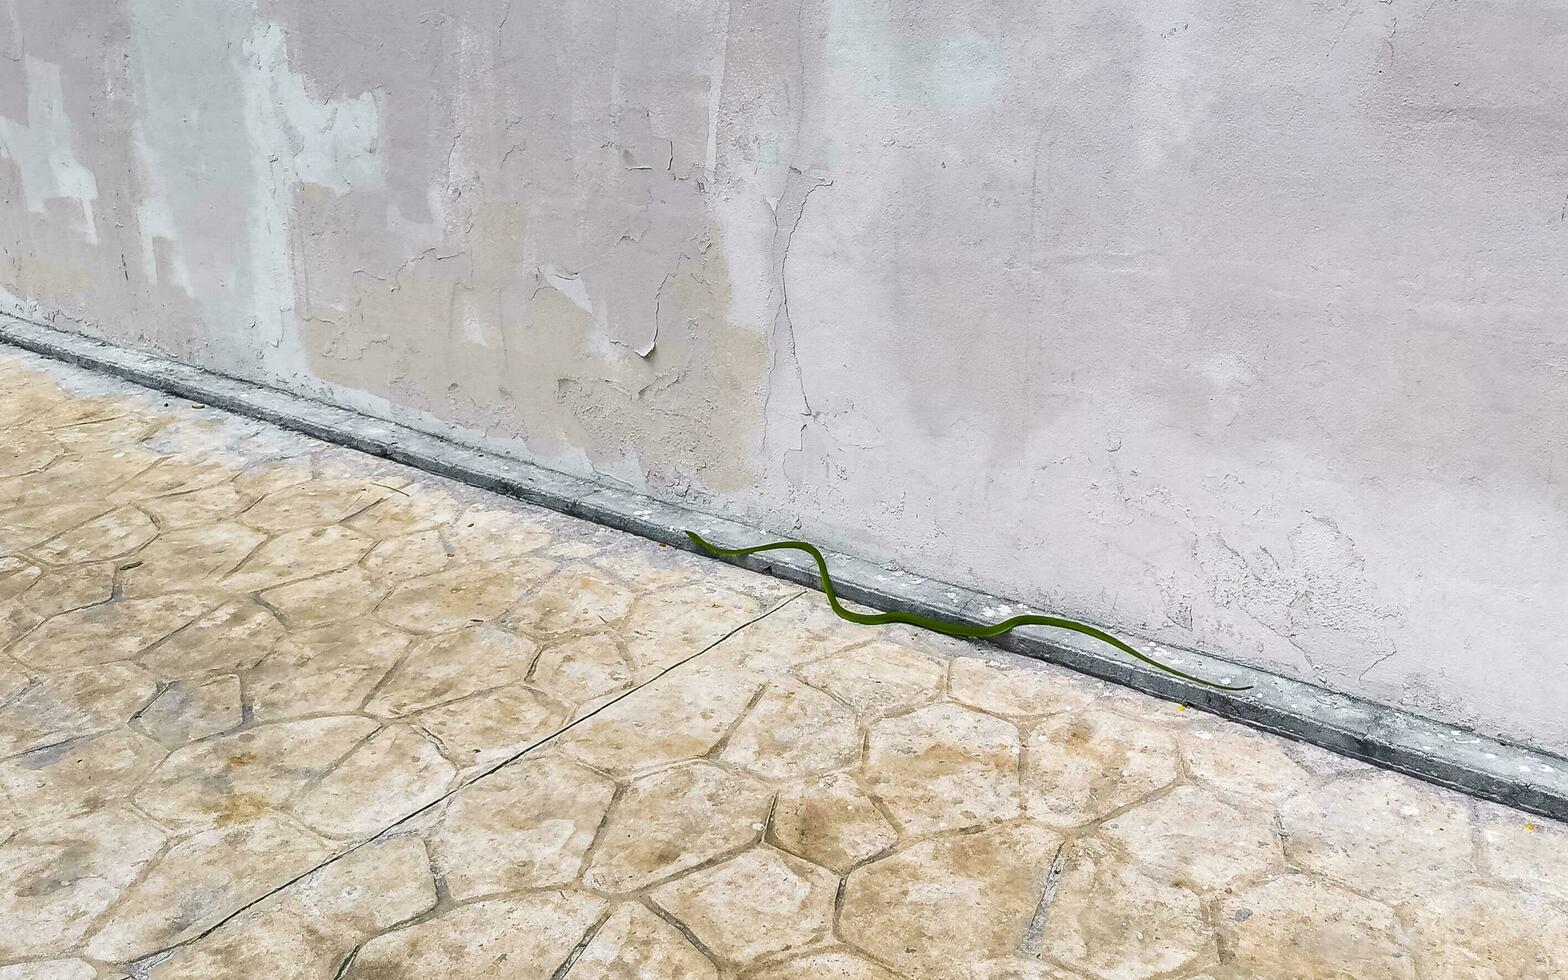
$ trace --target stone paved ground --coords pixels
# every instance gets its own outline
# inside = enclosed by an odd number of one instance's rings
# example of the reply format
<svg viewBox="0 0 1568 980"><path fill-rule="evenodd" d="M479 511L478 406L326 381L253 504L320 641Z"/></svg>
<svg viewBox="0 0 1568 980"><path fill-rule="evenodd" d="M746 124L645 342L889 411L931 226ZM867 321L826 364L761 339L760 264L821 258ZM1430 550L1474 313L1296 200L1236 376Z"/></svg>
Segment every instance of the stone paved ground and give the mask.
<svg viewBox="0 0 1568 980"><path fill-rule="evenodd" d="M815 594L243 420L0 349L0 979L157 978L941 978L1568 977L1568 829L1065 673L926 634L855 627L833 618Z"/></svg>

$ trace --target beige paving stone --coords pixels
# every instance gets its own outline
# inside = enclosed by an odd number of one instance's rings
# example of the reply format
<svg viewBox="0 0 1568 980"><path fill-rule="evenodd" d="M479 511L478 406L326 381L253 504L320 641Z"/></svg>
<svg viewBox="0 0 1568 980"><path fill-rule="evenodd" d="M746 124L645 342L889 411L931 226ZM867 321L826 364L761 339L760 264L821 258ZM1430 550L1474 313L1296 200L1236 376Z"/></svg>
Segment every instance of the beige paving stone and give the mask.
<svg viewBox="0 0 1568 980"><path fill-rule="evenodd" d="M1285 874L1222 902L1218 919L1222 929L1230 935L1230 956L1216 974L1237 978L1308 976L1325 980L1400 980L1414 977L1412 960L1402 941L1402 930L1391 909L1302 874Z"/></svg>
<svg viewBox="0 0 1568 980"><path fill-rule="evenodd" d="M1012 953L1026 936L1062 838L1038 824L1014 824L973 834L923 841L856 870L845 880L838 934L911 978L947 978L952 966Z"/></svg>
<svg viewBox="0 0 1568 980"><path fill-rule="evenodd" d="M165 750L149 738L123 728L87 739L36 750L0 764L0 817L8 812L18 823L45 823L93 810L130 796L165 756Z"/></svg>
<svg viewBox="0 0 1568 980"><path fill-rule="evenodd" d="M84 502L82 497L72 495L72 490L65 490L66 496L61 497L52 489L37 490L37 499L29 504L0 512L0 552L12 554L25 551L71 529L79 526L113 509L109 504L100 502ZM7 506L0 492L0 510ZM33 481L29 479L26 485L35 490Z"/></svg>
<svg viewBox="0 0 1568 980"><path fill-rule="evenodd" d="M44 574L44 570L36 564L15 556L2 556L0 560L0 602L6 602L24 593Z"/></svg>
<svg viewBox="0 0 1568 980"><path fill-rule="evenodd" d="M122 577L122 587L126 595L136 597L207 588L237 567L262 544L265 538L260 532L239 523L223 522L218 524L200 525L167 532L152 542L136 556L140 564L127 570Z"/></svg>
<svg viewBox="0 0 1568 980"><path fill-rule="evenodd" d="M404 492L384 495L376 504L348 519L345 523L354 529L375 538L395 538L429 530L451 522L457 516L461 505L446 492L416 484L404 488Z"/></svg>
<svg viewBox="0 0 1568 980"><path fill-rule="evenodd" d="M0 477L12 477L41 470L63 454L65 450L53 436L45 432L20 430L9 433L5 443L0 446Z"/></svg>
<svg viewBox="0 0 1568 980"><path fill-rule="evenodd" d="M366 570L379 577L385 582L394 583L430 575L445 569L452 562L438 531L430 530L380 541L364 559L363 564Z"/></svg>
<svg viewBox="0 0 1568 980"><path fill-rule="evenodd" d="M237 474L239 467L235 462L211 458L183 459L165 457L147 469L121 484L106 497L113 502L134 502L140 505L163 497L183 495L226 484Z"/></svg>
<svg viewBox="0 0 1568 980"><path fill-rule="evenodd" d="M1198 780L1237 798L1271 806L1310 787L1317 780L1286 753L1280 740L1224 723L1212 722L1180 733L1179 738L1189 769Z"/></svg>
<svg viewBox="0 0 1568 980"><path fill-rule="evenodd" d="M674 927L639 903L624 902L616 906L588 943L564 980L717 980L719 975L716 967Z"/></svg>
<svg viewBox="0 0 1568 980"><path fill-rule="evenodd" d="M1102 825L1100 836L1117 842L1137 858L1143 871L1201 893L1231 889L1283 869L1283 859L1271 814L1230 804L1206 789L1181 785L1163 797L1139 805Z"/></svg>
<svg viewBox="0 0 1568 980"><path fill-rule="evenodd" d="M533 888L567 886L576 880L616 790L613 781L558 756L519 761L456 794L431 840L432 858L454 899L461 901L477 896Z"/></svg>
<svg viewBox="0 0 1568 980"><path fill-rule="evenodd" d="M802 667L796 672L807 683L837 697L864 715L878 715L932 701L939 696L947 665L920 652L884 641L876 641Z"/></svg>
<svg viewBox="0 0 1568 980"><path fill-rule="evenodd" d="M354 618L370 613L386 593L385 585L364 568L352 566L340 571L293 583L263 592L260 597L278 611L292 628L307 628L341 620Z"/></svg>
<svg viewBox="0 0 1568 980"><path fill-rule="evenodd" d="M694 565L682 561L683 556L666 548L647 545L637 542L630 542L615 550L607 552L593 559L593 564L638 589L645 591L671 590L687 584L700 577Z"/></svg>
<svg viewBox="0 0 1568 980"><path fill-rule="evenodd" d="M392 725L355 747L334 769L309 788L291 808L302 821L319 832L336 837L359 837L377 833L393 822L438 799L452 783L456 770L429 740L406 725Z"/></svg>
<svg viewBox="0 0 1568 980"><path fill-rule="evenodd" d="M410 630L428 633L443 632L494 619L517 601L521 594L545 578L553 570L554 564L544 559L524 557L479 565L464 565L412 580L393 591L376 611L381 619Z"/></svg>
<svg viewBox="0 0 1568 980"><path fill-rule="evenodd" d="M1179 778L1180 770L1176 745L1170 732L1162 727L1093 709L1049 718L1026 736L1023 777L1028 813L1055 826L1068 827L1082 825L1132 803Z"/></svg>
<svg viewBox="0 0 1568 980"><path fill-rule="evenodd" d="M174 752L150 778L135 798L139 807L169 826L198 830L249 822L270 811L283 809L293 794L321 776L378 728L375 721L355 716L312 719L271 724L189 745Z"/></svg>
<svg viewBox="0 0 1568 980"><path fill-rule="evenodd" d="M566 707L551 701L525 685L514 684L426 710L410 718L411 723L436 741L446 757L465 771L474 767L487 767L511 757L559 730L568 720L569 712Z"/></svg>
<svg viewBox="0 0 1568 980"><path fill-rule="evenodd" d="M579 704L627 689L632 684L632 670L616 640L610 635L597 633L577 638L547 642L539 654L529 679L532 684L560 701L571 704Z"/></svg>
<svg viewBox="0 0 1568 980"><path fill-rule="evenodd" d="M14 700L0 708L0 758L67 740L103 732L123 724L157 695L155 678L140 668L125 662L48 674Z"/></svg>
<svg viewBox="0 0 1568 980"><path fill-rule="evenodd" d="M530 516L516 511L475 506L469 509L447 529L446 537L459 561L483 564L529 555L551 542L551 532L545 524Z"/></svg>
<svg viewBox="0 0 1568 980"><path fill-rule="evenodd" d="M884 803L908 834L919 835L976 826L1017 816L1022 806L1018 769L1021 737L1012 723L953 704L937 704L879 722L870 732L865 767L866 786Z"/></svg>
<svg viewBox="0 0 1568 980"><path fill-rule="evenodd" d="M636 696L617 702L567 732L560 742L568 753L593 767L616 774L643 772L707 754L737 722L765 680L752 672L696 668L656 680L639 689Z"/></svg>
<svg viewBox="0 0 1568 980"><path fill-rule="evenodd" d="M859 761L862 740L854 712L834 698L788 677L771 683L762 696L732 732L721 755L722 760L770 779L781 780L839 769Z"/></svg>
<svg viewBox="0 0 1568 980"><path fill-rule="evenodd" d="M774 609L768 616L753 623L741 632L726 639L718 650L728 664L775 674L873 640L883 634L881 629L846 622L831 611L821 597L813 593L803 593Z"/></svg>
<svg viewBox="0 0 1568 980"><path fill-rule="evenodd" d="M155 980L247 980L255 976L256 964L266 964L269 977L334 978L351 952L367 938L429 911L438 900L423 842L417 838L401 837L368 844L321 868L293 886L267 898L229 924L152 967L150 975Z"/></svg>
<svg viewBox="0 0 1568 980"><path fill-rule="evenodd" d="M746 974L748 980L901 980L898 976L858 954L839 949L808 954Z"/></svg>
<svg viewBox="0 0 1568 980"><path fill-rule="evenodd" d="M1063 871L1054 896L1044 914L1040 951L1090 976L1132 980L1176 970L1213 953L1214 940L1203 918L1200 900L1193 891L1141 873L1138 858L1121 855L1091 838L1072 843L1064 853Z"/></svg>
<svg viewBox="0 0 1568 980"><path fill-rule="evenodd" d="M972 971L975 980L1082 980L1084 975L1064 968L1054 963L1022 955L1014 955L985 960L975 964Z"/></svg>
<svg viewBox="0 0 1568 980"><path fill-rule="evenodd" d="M493 899L455 908L434 918L372 939L363 946L344 980L424 980L431 977L495 978L548 977L565 961L608 904L602 899L576 892L558 891L515 897Z"/></svg>
<svg viewBox="0 0 1568 980"><path fill-rule="evenodd" d="M544 635L589 630L604 630L617 624L631 606L636 594L618 582L590 567L578 565L562 569L505 615L507 623L517 628Z"/></svg>
<svg viewBox="0 0 1568 980"><path fill-rule="evenodd" d="M43 623L43 617L27 609L19 603L11 602L0 606L0 651L4 651L16 641Z"/></svg>
<svg viewBox="0 0 1568 980"><path fill-rule="evenodd" d="M9 966L0 966L0 980L91 980L99 974L95 968L79 959L55 959L44 961L37 961Z"/></svg>
<svg viewBox="0 0 1568 980"><path fill-rule="evenodd" d="M837 877L819 867L765 846L758 846L717 865L659 886L650 893L656 903L677 917L707 947L724 960L738 964L822 941L831 933Z"/></svg>
<svg viewBox="0 0 1568 980"><path fill-rule="evenodd" d="M1523 889L1568 902L1568 825L1489 803L1477 803L1477 817L1486 865L1493 874Z"/></svg>
<svg viewBox="0 0 1568 980"><path fill-rule="evenodd" d="M189 742L231 730L243 722L243 708L240 682L237 675L220 675L204 681L178 681L165 688L153 702L137 716L136 724L139 728L166 746L176 748Z"/></svg>
<svg viewBox="0 0 1568 980"><path fill-rule="evenodd" d="M1470 814L1461 798L1389 773L1376 773L1342 778L1285 802L1278 813L1287 856L1295 866L1327 876L1362 893L1396 903L1441 889L1474 874Z"/></svg>
<svg viewBox="0 0 1568 980"><path fill-rule="evenodd" d="M223 522L244 510L258 499L258 495L244 491L230 482L203 489L145 501L139 506L160 524L166 533L180 529Z"/></svg>
<svg viewBox="0 0 1568 980"><path fill-rule="evenodd" d="M885 851L897 841L896 831L858 782L849 773L833 773L787 786L780 790L772 822L773 838L780 847L840 874L848 872L852 867Z"/></svg>
<svg viewBox="0 0 1568 980"><path fill-rule="evenodd" d="M367 707L369 712L386 717L398 717L510 683L522 681L527 675L538 650L537 644L530 639L489 626L475 626L427 641L417 646L386 681Z"/></svg>
<svg viewBox="0 0 1568 980"><path fill-rule="evenodd" d="M105 514L33 548L31 552L37 558L54 565L73 564L115 558L136 550L157 536L158 528L144 513L133 507L122 507Z"/></svg>
<svg viewBox="0 0 1568 980"><path fill-rule="evenodd" d="M0 656L0 708L21 695L33 682L33 677L19 664L7 657ZM7 754L0 749L0 758ZM0 727L5 722L0 719Z"/></svg>
<svg viewBox="0 0 1568 980"><path fill-rule="evenodd" d="M247 824L206 831L180 841L152 864L147 874L128 890L107 925L90 938L85 948L91 957L110 962L129 962L189 939L249 902L314 867L337 847L286 816L266 814Z"/></svg>
<svg viewBox="0 0 1568 980"><path fill-rule="evenodd" d="M373 619L358 619L335 623L290 634L278 641L263 661L245 674L245 685L253 715L259 723L318 714L349 713L358 710L415 641L412 635Z"/></svg>
<svg viewBox="0 0 1568 980"><path fill-rule="evenodd" d="M242 599L219 607L175 633L140 658L140 664L164 679L196 678L215 673L228 673L248 669L261 661L284 634L284 628L272 612L254 601Z"/></svg>
<svg viewBox="0 0 1568 980"><path fill-rule="evenodd" d="M222 580L223 587L234 592L262 591L290 582L317 576L353 565L369 550L373 542L369 537L343 527L332 526L300 529L280 535L259 546L237 569Z"/></svg>
<svg viewBox="0 0 1568 980"><path fill-rule="evenodd" d="M130 599L93 606L54 617L18 641L10 650L11 657L30 666L43 669L71 668L129 659L152 644L196 619L212 605L210 601L198 595L178 594L147 599Z"/></svg>
<svg viewBox="0 0 1568 980"><path fill-rule="evenodd" d="M1425 980L1546 980L1568 976L1568 919L1563 906L1513 888L1450 881L1444 886L1412 895L1407 910L1414 923L1415 975Z"/></svg>
<svg viewBox="0 0 1568 980"><path fill-rule="evenodd" d="M109 601L114 597L115 562L100 562L53 570L41 576L18 600L30 611L46 618L95 604Z"/></svg>
<svg viewBox="0 0 1568 980"><path fill-rule="evenodd" d="M242 514L240 520L272 535L305 528L334 525L368 508L392 494L391 489L365 481L353 480L315 480L269 493Z"/></svg>
<svg viewBox="0 0 1568 980"><path fill-rule="evenodd" d="M0 960L61 955L85 938L98 916L114 903L163 846L165 836L149 820L123 807L103 809L66 821L54 821L23 827L0 846L0 919L7 927L0 930Z"/></svg>
<svg viewBox="0 0 1568 980"><path fill-rule="evenodd" d="M957 657L952 660L950 690L953 700L991 713L1019 719L1052 715L1083 707L1091 701L1091 695L1085 687L1061 671L1015 658L1007 660L984 660L968 657Z"/></svg>
<svg viewBox="0 0 1568 980"><path fill-rule="evenodd" d="M724 853L744 846L761 836L772 793L763 783L704 762L689 762L637 780L614 805L583 880L591 889L614 894L637 890L704 863Z"/></svg>
<svg viewBox="0 0 1568 980"><path fill-rule="evenodd" d="M646 677L697 653L756 616L762 610L756 600L736 592L704 585L693 585L643 596L637 601L625 618L620 630L628 657L639 676Z"/></svg>

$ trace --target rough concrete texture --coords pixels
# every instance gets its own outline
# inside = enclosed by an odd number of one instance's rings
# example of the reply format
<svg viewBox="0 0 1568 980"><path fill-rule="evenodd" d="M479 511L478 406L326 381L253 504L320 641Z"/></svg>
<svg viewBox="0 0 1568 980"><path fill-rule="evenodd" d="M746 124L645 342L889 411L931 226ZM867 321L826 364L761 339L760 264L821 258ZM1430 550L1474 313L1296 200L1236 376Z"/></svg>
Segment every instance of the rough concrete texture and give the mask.
<svg viewBox="0 0 1568 980"><path fill-rule="evenodd" d="M2 980L471 977L804 978L1394 978L1557 977L1568 971L1568 829L1050 667L915 631L853 627L796 587L288 433L25 355L0 355L0 901Z"/></svg>
<svg viewBox="0 0 1568 980"><path fill-rule="evenodd" d="M1568 388L1562 327L1568 80L1559 69L1568 15L1559 3L1333 2L1283 10L1220 0L1136 10L1095 0L981 5L809 0L801 6L706 0L683 4L186 2L122 0L81 8L0 0L0 286L5 310L324 399L568 471L816 539L841 550L1227 657L1549 750L1568 751L1561 641Z"/></svg>

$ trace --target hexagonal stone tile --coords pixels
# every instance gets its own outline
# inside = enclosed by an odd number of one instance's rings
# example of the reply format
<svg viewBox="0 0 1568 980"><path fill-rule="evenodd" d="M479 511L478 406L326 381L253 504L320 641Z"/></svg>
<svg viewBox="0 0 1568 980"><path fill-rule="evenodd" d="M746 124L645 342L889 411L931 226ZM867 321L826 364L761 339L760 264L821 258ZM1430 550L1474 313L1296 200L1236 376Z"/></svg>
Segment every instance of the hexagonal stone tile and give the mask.
<svg viewBox="0 0 1568 980"><path fill-rule="evenodd" d="M21 695L33 682L32 676L19 664L7 657L0 657L0 707ZM0 750L0 757L6 753Z"/></svg>
<svg viewBox="0 0 1568 980"><path fill-rule="evenodd" d="M233 729L244 720L239 678L231 674L218 676L206 681L178 681L168 687L144 710L138 715L136 723L142 730L170 748L175 748L192 741Z"/></svg>
<svg viewBox="0 0 1568 980"><path fill-rule="evenodd" d="M1198 780L1236 797L1272 806L1312 785L1316 780L1286 753L1281 740L1236 726L1217 722L1180 732L1180 741L1189 769Z"/></svg>
<svg viewBox="0 0 1568 980"><path fill-rule="evenodd" d="M94 967L78 959L57 959L0 967L0 980L93 980L98 974Z"/></svg>
<svg viewBox="0 0 1568 980"><path fill-rule="evenodd" d="M854 712L837 700L789 677L773 682L731 734L721 755L722 760L775 780L821 773L849 765L860 759L861 737Z"/></svg>
<svg viewBox="0 0 1568 980"><path fill-rule="evenodd" d="M602 926L598 929L566 976L571 980L707 980L718 980L718 969L675 928L639 903L625 902L616 906Z"/></svg>
<svg viewBox="0 0 1568 980"><path fill-rule="evenodd" d="M612 894L637 890L703 863L727 851L743 847L761 836L771 794L767 787L749 777L734 774L706 762L694 762L667 769L636 781L614 806L584 879L589 887Z"/></svg>
<svg viewBox="0 0 1568 980"><path fill-rule="evenodd" d="M267 897L213 933L173 952L172 956L150 967L149 975L157 980L210 980L217 977L251 976L257 963L265 963L272 977L335 978L351 952L369 937L426 912L436 905L437 895L422 840L407 836L372 842L324 866L290 887Z"/></svg>
<svg viewBox="0 0 1568 980"><path fill-rule="evenodd" d="M640 676L648 676L701 651L760 612L759 604L749 596L704 584L699 584L643 596L634 605L620 626L627 656Z"/></svg>
<svg viewBox="0 0 1568 980"><path fill-rule="evenodd" d="M216 461L203 455L203 459L180 459L165 457L154 465L121 484L107 496L111 501L144 503L168 496L181 496L227 483L237 474L239 466L226 461Z"/></svg>
<svg viewBox="0 0 1568 980"><path fill-rule="evenodd" d="M1218 921L1231 936L1228 969L1245 976L1305 976L1354 980L1404 980L1415 976L1412 963L1402 940L1401 927L1389 908L1303 875L1286 874L1223 902Z"/></svg>
<svg viewBox="0 0 1568 980"><path fill-rule="evenodd" d="M1568 976L1568 919L1558 905L1528 893L1492 885L1448 881L1444 886L1413 893L1407 909L1414 922L1415 975L1425 980L1510 980L1527 978L1543 980Z"/></svg>
<svg viewBox="0 0 1568 980"><path fill-rule="evenodd" d="M798 675L808 683L840 699L865 715L881 714L930 701L939 696L946 669L944 663L911 649L883 641L877 641L815 662L798 669Z"/></svg>
<svg viewBox="0 0 1568 980"><path fill-rule="evenodd" d="M455 908L429 920L376 937L361 948L344 980L421 980L432 977L494 978L549 977L568 957L608 904L602 899L580 893L557 891L518 897L493 899Z"/></svg>
<svg viewBox="0 0 1568 980"><path fill-rule="evenodd" d="M71 503L39 503L10 510L0 515L0 552L10 553L23 552L56 536L108 512L112 507L103 503L84 503L78 497ZM38 491L39 496L46 501L53 495L50 490L36 487L30 480L28 486Z"/></svg>
<svg viewBox="0 0 1568 980"><path fill-rule="evenodd" d="M993 828L979 833L924 841L858 869L845 880L839 935L912 978L947 978L951 964L967 963L1013 952L1028 932L1062 838L1038 825L1024 824Z"/></svg>
<svg viewBox="0 0 1568 980"><path fill-rule="evenodd" d="M1399 903L1415 894L1427 896L1473 874L1470 816L1461 798L1392 774L1374 773L1340 779L1285 802L1279 813L1287 857L1296 865L1340 881L1365 894Z"/></svg>
<svg viewBox="0 0 1568 980"><path fill-rule="evenodd" d="M1489 803L1478 803L1477 814L1486 863L1494 874L1524 887L1568 902L1568 825Z"/></svg>
<svg viewBox="0 0 1568 980"><path fill-rule="evenodd" d="M242 511L257 499L257 495L247 492L232 484L227 483L192 492L145 501L140 506L167 531L223 521Z"/></svg>
<svg viewBox="0 0 1568 980"><path fill-rule="evenodd" d="M260 591L345 568L358 562L373 545L372 539L346 528L331 526L291 531L273 538L255 549L238 568L222 580L222 587L237 592Z"/></svg>
<svg viewBox="0 0 1568 980"><path fill-rule="evenodd" d="M353 716L311 719L267 725L189 745L173 752L137 795L137 805L167 825L198 829L248 822L273 809L281 809L292 794L328 772L334 764L377 729L376 723L366 718Z"/></svg>
<svg viewBox="0 0 1568 980"><path fill-rule="evenodd" d="M310 827L329 836L356 837L377 833L397 820L438 799L451 783L457 771L430 741L406 725L392 725L357 746L292 805L293 812Z"/></svg>
<svg viewBox="0 0 1568 980"><path fill-rule="evenodd" d="M149 872L128 890L109 921L90 940L85 949L91 957L112 962L132 961L188 939L217 922L251 900L311 869L336 849L333 844L317 836L290 818L269 813L246 825L204 831L179 842L153 864Z"/></svg>
<svg viewBox="0 0 1568 980"><path fill-rule="evenodd" d="M522 681L528 674L538 649L533 640L487 626L476 626L424 642L388 677L366 708L371 713L387 717L397 717L510 683Z"/></svg>
<svg viewBox="0 0 1568 980"><path fill-rule="evenodd" d="M937 704L879 722L870 732L865 770L866 785L887 807L908 833L917 835L979 825L1016 816L1020 812L1019 759L1019 733L1009 722L952 704Z"/></svg>
<svg viewBox="0 0 1568 980"><path fill-rule="evenodd" d="M651 894L655 902L678 918L708 949L731 963L747 963L760 957L817 943L830 935L837 879L824 869L764 846L753 848L728 861L657 887Z"/></svg>
<svg viewBox="0 0 1568 980"><path fill-rule="evenodd" d="M900 980L895 974L855 953L841 950L832 950L803 955L747 975L750 980Z"/></svg>
<svg viewBox="0 0 1568 980"><path fill-rule="evenodd" d="M368 613L380 602L386 590L382 582L361 566L352 566L340 571L288 584L262 593L262 598L280 613L293 628L307 628L332 622L359 617Z"/></svg>
<svg viewBox="0 0 1568 980"><path fill-rule="evenodd" d="M136 564L122 575L122 589L130 598L205 588L235 569L266 540L264 534L242 524L227 522L218 524L194 526L164 533L145 547L136 557Z"/></svg>
<svg viewBox="0 0 1568 980"><path fill-rule="evenodd" d="M114 578L117 565L113 562L99 562L51 570L39 578L18 600L29 610L45 618L111 600L114 596Z"/></svg>
<svg viewBox="0 0 1568 980"><path fill-rule="evenodd" d="M118 807L94 812L70 820L26 826L0 844L0 920L8 927L0 931L0 960L59 955L81 941L96 921L120 896L164 845L165 836L152 822L127 808Z"/></svg>
<svg viewBox="0 0 1568 980"><path fill-rule="evenodd" d="M0 765L0 818L13 814L17 821L46 823L98 808L131 795L165 756L164 748L137 732L121 729L90 738L46 747L13 758Z"/></svg>
<svg viewBox="0 0 1568 980"><path fill-rule="evenodd" d="M144 513L133 507L122 507L89 521L82 525L32 549L34 556L50 564L73 564L114 558L136 550L157 536L158 528Z"/></svg>
<svg viewBox="0 0 1568 980"><path fill-rule="evenodd" d="M566 886L576 880L615 792L613 782L585 768L554 756L519 762L469 786L454 796L439 827L431 836L433 858L454 898L460 901L475 896L531 888Z"/></svg>
<svg viewBox="0 0 1568 980"><path fill-rule="evenodd" d="M581 704L625 689L632 684L632 670L614 638L605 634L592 634L574 639L547 643L539 655L530 678L531 683L548 694L568 704Z"/></svg>
<svg viewBox="0 0 1568 980"><path fill-rule="evenodd" d="M370 618L336 623L288 635L275 645L270 654L244 677L253 715L259 721L270 721L313 714L348 713L358 710L386 675L415 642L410 634Z"/></svg>
<svg viewBox="0 0 1568 980"><path fill-rule="evenodd" d="M447 493L424 486L415 485L404 488L403 492L386 495L377 503L345 521L347 525L365 534L378 538L392 538L432 529L449 522L458 514L460 504Z"/></svg>
<svg viewBox="0 0 1568 980"><path fill-rule="evenodd" d="M551 534L548 527L531 516L516 511L475 506L451 524L446 534L455 555L462 561L482 564L514 558L532 553L550 542Z"/></svg>
<svg viewBox="0 0 1568 980"><path fill-rule="evenodd" d="M284 627L270 610L251 600L241 600L217 608L169 637L140 658L141 664L163 678L192 678L217 673L228 673L249 668L260 662L284 633Z"/></svg>
<svg viewBox="0 0 1568 980"><path fill-rule="evenodd" d="M524 685L514 684L432 708L411 717L409 721L440 744L444 755L465 770L475 767L487 767L517 754L559 730L567 721L569 713L566 708L550 701Z"/></svg>
<svg viewBox="0 0 1568 980"><path fill-rule="evenodd" d="M545 578L553 569L553 563L541 558L519 558L483 565L464 565L411 580L395 589L378 607L378 615L387 622L418 632L443 632L493 619L515 603L521 594Z"/></svg>
<svg viewBox="0 0 1568 980"><path fill-rule="evenodd" d="M0 602L8 601L26 592L44 574L44 570L39 566L23 559L12 556L0 556Z"/></svg>
<svg viewBox="0 0 1568 980"><path fill-rule="evenodd" d="M0 758L114 728L124 723L157 695L155 679L143 669L127 663L117 663L48 674L14 700L0 708Z"/></svg>
<svg viewBox="0 0 1568 980"><path fill-rule="evenodd" d="M1087 705L1092 700L1089 691L1063 671L1017 658L1001 661L956 657L952 662L950 689L952 698L961 703L992 713L1012 718L1029 718L1061 713Z"/></svg>
<svg viewBox="0 0 1568 980"><path fill-rule="evenodd" d="M508 624L540 634L551 634L587 630L603 630L618 623L631 606L636 594L618 582L588 566L571 566L559 572L506 614Z"/></svg>
<svg viewBox="0 0 1568 980"><path fill-rule="evenodd" d="M1076 841L1064 854L1063 870L1052 901L1043 913L1040 951L1090 976L1145 977L1174 971L1213 949L1213 938L1204 920L1199 896L1189 890L1140 873L1137 858L1119 854L1093 838Z"/></svg>
<svg viewBox="0 0 1568 980"><path fill-rule="evenodd" d="M386 539L377 544L363 561L364 568L388 583L396 583L436 573L446 568L451 561L438 531L430 530L409 535Z"/></svg>
<svg viewBox="0 0 1568 980"><path fill-rule="evenodd" d="M93 606L60 615L46 622L17 642L10 651L15 660L37 668L69 668L129 659L147 647L196 619L210 606L209 600L193 595L172 595L149 599L130 599Z"/></svg>
<svg viewBox="0 0 1568 980"><path fill-rule="evenodd" d="M389 488L355 480L323 480L308 482L269 493L240 516L244 522L269 533L280 533L303 528L333 525L369 508L393 493Z"/></svg>
<svg viewBox="0 0 1568 980"><path fill-rule="evenodd" d="M684 670L652 682L637 691L637 695L611 705L564 734L560 742L569 754L596 768L618 774L652 770L679 760L701 757L714 748L742 714L763 681L754 674L721 669Z"/></svg>
<svg viewBox="0 0 1568 980"><path fill-rule="evenodd" d="M1218 798L1210 790L1181 785L1164 797L1140 805L1112 819L1101 828L1100 836L1120 843L1128 852L1138 855L1143 871L1198 891L1228 889L1284 867L1271 816L1262 812L1240 808Z"/></svg>
<svg viewBox="0 0 1568 980"><path fill-rule="evenodd" d="M772 822L772 831L777 844L787 850L817 864L843 874L857 864L881 853L897 841L897 833L870 797L849 773L835 773L786 787L780 791Z"/></svg>
<svg viewBox="0 0 1568 980"><path fill-rule="evenodd" d="M29 432L24 430L10 433L4 446L0 446L0 477L11 477L40 470L60 456L65 450L50 434L39 432Z"/></svg>
<svg viewBox="0 0 1568 980"><path fill-rule="evenodd" d="M1057 826L1069 827L1084 824L1133 802L1180 777L1177 749L1171 734L1162 727L1100 711L1090 710L1052 717L1030 732L1025 741L1024 784L1029 814Z"/></svg>

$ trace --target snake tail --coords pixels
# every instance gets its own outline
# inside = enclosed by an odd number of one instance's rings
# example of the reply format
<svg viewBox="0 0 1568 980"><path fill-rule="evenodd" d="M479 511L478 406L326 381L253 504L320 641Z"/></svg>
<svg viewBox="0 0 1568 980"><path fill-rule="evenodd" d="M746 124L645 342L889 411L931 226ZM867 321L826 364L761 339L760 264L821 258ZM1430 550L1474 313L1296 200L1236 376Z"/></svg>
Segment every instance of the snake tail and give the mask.
<svg viewBox="0 0 1568 980"><path fill-rule="evenodd" d="M1185 672L1147 655L1107 632L1091 625L1060 617L1030 614L1016 616L991 626L970 625L945 621L918 614L897 611L869 614L852 611L841 604L832 581L826 561L820 550L807 541L786 540L742 548L728 549L713 544L688 529L687 536L700 549L718 557L736 558L773 550L794 550L803 552L813 559L821 580L821 589L834 613L847 621L862 625L906 624L957 638L982 639L999 636L1019 627L1033 625L1052 627L1077 633L1106 644L1149 666L1198 685L1218 690L1233 691L1248 691L1252 685L1233 686L1212 681Z"/></svg>

